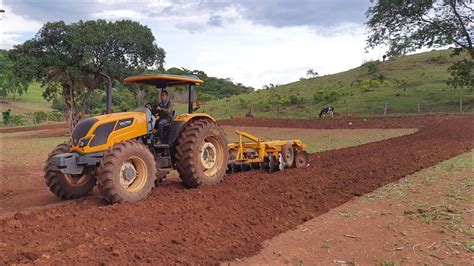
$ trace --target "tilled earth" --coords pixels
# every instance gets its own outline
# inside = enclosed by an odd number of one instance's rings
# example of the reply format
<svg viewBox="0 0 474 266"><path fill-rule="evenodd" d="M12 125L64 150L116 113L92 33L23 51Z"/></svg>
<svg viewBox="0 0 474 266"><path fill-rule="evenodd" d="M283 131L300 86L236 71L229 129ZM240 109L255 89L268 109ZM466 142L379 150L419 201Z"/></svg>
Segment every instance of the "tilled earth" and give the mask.
<svg viewBox="0 0 474 266"><path fill-rule="evenodd" d="M272 174L256 171L230 175L220 185L187 190L177 183L169 183L155 189L150 197L136 204L106 205L97 195L66 204L39 210L17 212L14 216L1 219L0 258L4 263L38 262L49 263L162 263L201 263L210 264L253 255L260 249L263 241L288 230L347 201L407 175L474 148L474 118L470 116L444 116L446 117L416 118L421 129L414 134L344 149L312 154L310 167L306 169L290 169ZM317 123L309 121L295 121L261 120L252 125L283 127L307 127ZM242 125L259 119L244 119Z"/></svg>

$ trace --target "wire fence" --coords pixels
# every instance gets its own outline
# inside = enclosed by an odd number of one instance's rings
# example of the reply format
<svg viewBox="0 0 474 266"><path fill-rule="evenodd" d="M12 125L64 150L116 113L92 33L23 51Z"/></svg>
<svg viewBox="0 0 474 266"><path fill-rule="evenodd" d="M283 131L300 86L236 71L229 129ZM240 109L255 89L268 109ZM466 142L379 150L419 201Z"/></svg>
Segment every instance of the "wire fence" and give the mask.
<svg viewBox="0 0 474 266"><path fill-rule="evenodd" d="M474 94L472 98L463 98L447 100L441 99L426 99L419 101L409 99L367 100L349 100L341 102L322 104L302 104L290 106L273 106L270 110L258 108L258 106L250 106L241 110L239 116L257 116L266 117L289 118L314 119L318 118L322 108L327 107L333 107L336 116L386 116L409 115L417 115L443 113L474 113Z"/></svg>

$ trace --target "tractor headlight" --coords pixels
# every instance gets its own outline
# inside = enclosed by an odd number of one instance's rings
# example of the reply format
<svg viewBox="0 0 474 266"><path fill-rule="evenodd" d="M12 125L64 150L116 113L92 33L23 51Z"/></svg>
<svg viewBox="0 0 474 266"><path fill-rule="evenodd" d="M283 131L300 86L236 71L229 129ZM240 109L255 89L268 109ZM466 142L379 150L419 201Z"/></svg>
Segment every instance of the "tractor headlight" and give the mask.
<svg viewBox="0 0 474 266"><path fill-rule="evenodd" d="M84 138L79 141L78 145L81 149L82 148L88 145L89 142L91 138L90 137L88 138Z"/></svg>

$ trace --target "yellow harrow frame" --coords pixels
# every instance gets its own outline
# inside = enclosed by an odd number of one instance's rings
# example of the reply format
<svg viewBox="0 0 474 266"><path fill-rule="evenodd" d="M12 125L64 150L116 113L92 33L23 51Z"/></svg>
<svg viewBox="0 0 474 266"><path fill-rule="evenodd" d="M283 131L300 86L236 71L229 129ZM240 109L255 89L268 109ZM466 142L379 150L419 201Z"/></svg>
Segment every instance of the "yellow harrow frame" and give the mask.
<svg viewBox="0 0 474 266"><path fill-rule="evenodd" d="M243 131L236 130L235 133L240 137L238 142L228 144L230 153L229 170L234 172L246 169L244 168L259 169L263 168L268 169L270 173L278 169L293 167L306 167L309 165L308 154L303 150L308 146L300 140L272 140L268 141L262 140L251 134Z"/></svg>

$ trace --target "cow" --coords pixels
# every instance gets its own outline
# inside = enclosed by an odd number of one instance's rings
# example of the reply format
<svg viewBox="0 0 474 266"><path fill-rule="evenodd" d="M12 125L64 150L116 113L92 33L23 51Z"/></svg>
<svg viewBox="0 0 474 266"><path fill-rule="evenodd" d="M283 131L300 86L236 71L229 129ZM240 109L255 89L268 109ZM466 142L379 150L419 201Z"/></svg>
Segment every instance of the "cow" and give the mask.
<svg viewBox="0 0 474 266"><path fill-rule="evenodd" d="M319 118L321 118L325 115L328 114L332 117L334 117L334 108L332 107L325 107L323 108L322 108L319 114Z"/></svg>

